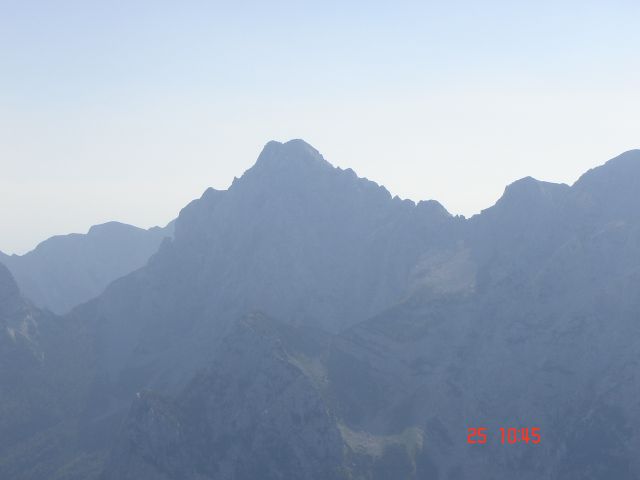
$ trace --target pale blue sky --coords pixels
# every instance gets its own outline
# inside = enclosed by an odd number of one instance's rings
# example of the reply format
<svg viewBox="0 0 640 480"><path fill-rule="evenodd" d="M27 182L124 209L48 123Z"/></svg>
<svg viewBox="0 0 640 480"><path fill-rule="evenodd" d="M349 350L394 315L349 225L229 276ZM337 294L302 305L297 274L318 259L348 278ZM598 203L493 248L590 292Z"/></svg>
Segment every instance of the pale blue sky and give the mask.
<svg viewBox="0 0 640 480"><path fill-rule="evenodd" d="M254 162L264 142L302 137L320 150L329 161L386 185L392 193L415 200L437 198L453 213L472 214L493 204L506 184L526 175L552 181L572 182L583 172L626 150L639 147L640 71L640 1L261 2L61 1L0 1L0 251L22 253L52 234L87 231L89 225L115 219L145 227L170 221L179 209L209 186L224 188Z"/></svg>

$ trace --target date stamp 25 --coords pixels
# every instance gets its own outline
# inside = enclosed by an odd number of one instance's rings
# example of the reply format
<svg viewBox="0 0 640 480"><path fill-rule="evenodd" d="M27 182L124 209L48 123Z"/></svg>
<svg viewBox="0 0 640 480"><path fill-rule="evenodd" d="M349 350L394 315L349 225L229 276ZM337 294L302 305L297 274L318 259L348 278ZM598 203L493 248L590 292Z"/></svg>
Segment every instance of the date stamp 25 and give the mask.
<svg viewBox="0 0 640 480"><path fill-rule="evenodd" d="M501 443L504 444L528 443L537 444L541 443L541 437L540 428L536 427L532 428L507 428L499 427ZM487 428L482 427L480 428L468 428L467 441L468 444L487 444Z"/></svg>

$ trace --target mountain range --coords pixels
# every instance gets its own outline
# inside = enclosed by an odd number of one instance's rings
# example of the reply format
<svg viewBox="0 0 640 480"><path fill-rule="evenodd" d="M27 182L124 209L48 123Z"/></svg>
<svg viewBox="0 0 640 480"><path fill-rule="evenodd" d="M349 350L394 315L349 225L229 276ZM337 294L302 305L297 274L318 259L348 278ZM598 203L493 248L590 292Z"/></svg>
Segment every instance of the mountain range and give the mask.
<svg viewBox="0 0 640 480"><path fill-rule="evenodd" d="M224 191L211 189L185 207L168 229L141 230L110 224L83 237L59 240L83 242L80 271L65 259L78 246L51 254L46 241L32 253L35 260L0 257L0 311L0 478L24 479L255 480L538 479L640 479L640 381L638 377L640 358L640 150L627 152L584 174L572 187L525 178L508 186L497 204L468 219L450 215L437 201L402 201L377 184L328 163L317 150L301 140L267 143L254 166ZM541 430L541 443L501 444L500 428L534 428ZM489 438L485 445L467 443L468 428L487 427ZM90 271L98 272L87 290L83 286Z"/></svg>
<svg viewBox="0 0 640 480"><path fill-rule="evenodd" d="M55 236L44 241L31 251L23 255L6 255L0 251L0 260L11 272L18 284L21 291L37 306L59 314L67 313L74 307L91 299L98 295L113 281L143 266L152 254L156 252L164 237L171 237L173 232L173 222L162 228L156 227L146 230L118 222L110 222L91 227L87 234L72 234Z"/></svg>

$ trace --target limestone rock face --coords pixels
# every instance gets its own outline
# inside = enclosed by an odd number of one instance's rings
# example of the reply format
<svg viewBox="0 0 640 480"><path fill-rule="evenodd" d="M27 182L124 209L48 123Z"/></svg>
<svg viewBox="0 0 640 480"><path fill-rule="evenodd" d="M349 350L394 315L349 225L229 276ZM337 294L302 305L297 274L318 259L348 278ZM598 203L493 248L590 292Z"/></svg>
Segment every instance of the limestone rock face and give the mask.
<svg viewBox="0 0 640 480"><path fill-rule="evenodd" d="M327 353L331 337L304 327L291 327L259 314L252 314L238 322L220 349L211 366L195 377L183 391L173 398L162 397L152 392L140 392L136 397L103 478L107 480L135 478L199 479L204 478L250 480L256 478L343 479L359 478L394 479L401 472L406 479L423 478L422 432L417 429L407 430L398 435L376 435L352 430L334 412L331 388L322 359Z"/></svg>

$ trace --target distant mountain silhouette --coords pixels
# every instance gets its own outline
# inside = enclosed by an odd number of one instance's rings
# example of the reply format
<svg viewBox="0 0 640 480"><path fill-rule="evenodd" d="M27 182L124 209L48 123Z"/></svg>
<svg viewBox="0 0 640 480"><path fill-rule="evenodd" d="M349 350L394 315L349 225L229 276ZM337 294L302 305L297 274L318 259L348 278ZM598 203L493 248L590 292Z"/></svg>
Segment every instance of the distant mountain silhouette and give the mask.
<svg viewBox="0 0 640 480"><path fill-rule="evenodd" d="M23 255L6 255L0 252L0 261L9 268L19 284L23 294L39 307L48 309L59 314L66 313L74 307L100 294L110 282L143 266L152 254L156 252L163 239L172 235L173 223L164 228L156 227L146 230L117 222L110 222L92 227L87 234L74 234L55 236L42 242L33 250Z"/></svg>
<svg viewBox="0 0 640 480"><path fill-rule="evenodd" d="M21 352L4 358L1 373L21 379L20 393L0 397L0 420L6 441L0 449L0 477L121 480L396 479L638 479L640 412L637 400L640 350L640 218L639 214L640 151L630 151L585 174L572 187L525 178L509 185L496 204L470 219L450 216L437 201L415 203L392 197L384 188L349 171L332 167L310 144L297 140L266 144L255 165L225 191L211 189L180 211L174 234L144 266L112 282L103 293L60 318L40 311L21 299L14 281L0 271L0 309L5 343L15 350L14 332L29 332L30 319L41 317ZM501 445L499 428L541 428L541 444ZM468 445L466 435L469 427L488 427L490 440L486 445ZM40 452L55 434L57 447ZM14 409L33 400L38 409Z"/></svg>

